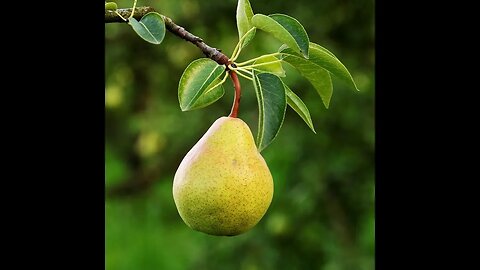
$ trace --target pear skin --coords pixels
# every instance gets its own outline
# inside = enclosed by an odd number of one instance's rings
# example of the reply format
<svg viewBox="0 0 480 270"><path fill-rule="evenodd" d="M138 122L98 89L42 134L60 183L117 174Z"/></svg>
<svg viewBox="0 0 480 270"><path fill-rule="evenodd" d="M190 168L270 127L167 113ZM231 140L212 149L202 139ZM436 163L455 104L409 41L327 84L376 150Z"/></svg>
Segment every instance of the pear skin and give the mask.
<svg viewBox="0 0 480 270"><path fill-rule="evenodd" d="M269 207L273 197L274 186L272 176L265 161L258 151L252 134L247 124L239 118L221 117L215 121L204 135L185 156L175 174L173 186L173 195L176 206L181 217L188 226L195 230L212 235L225 236L233 236L246 232L256 225L264 215Z"/></svg>

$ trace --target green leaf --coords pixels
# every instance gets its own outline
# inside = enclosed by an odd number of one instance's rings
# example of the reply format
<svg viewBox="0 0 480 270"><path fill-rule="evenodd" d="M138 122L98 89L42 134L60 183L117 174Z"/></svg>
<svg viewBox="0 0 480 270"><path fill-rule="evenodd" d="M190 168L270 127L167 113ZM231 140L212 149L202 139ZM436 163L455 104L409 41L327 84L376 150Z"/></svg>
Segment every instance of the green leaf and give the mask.
<svg viewBox="0 0 480 270"><path fill-rule="evenodd" d="M316 132L313 125L309 111L307 107L301 99L285 84L284 84L287 100L287 104L302 118L312 131L316 134Z"/></svg>
<svg viewBox="0 0 480 270"><path fill-rule="evenodd" d="M203 94L195 101L193 105L190 106L188 110L193 110L203 108L215 102L223 96L225 92L223 85L219 85L214 88L211 88L221 82L221 77L219 77L211 83L207 88Z"/></svg>
<svg viewBox="0 0 480 270"><path fill-rule="evenodd" d="M351 75L348 70L338 58L332 53L326 49L317 44L310 42L310 56L309 61L323 68L331 73L339 79L344 82L350 87L358 91L359 91ZM299 56L300 55L290 48L282 46L280 52L286 53L286 54ZM289 61L285 59L291 57L288 56L282 60Z"/></svg>
<svg viewBox="0 0 480 270"><path fill-rule="evenodd" d="M205 107L216 101L223 96L224 90L222 85L212 88L221 81L220 76L225 72L225 67L208 58L203 58L192 61L187 67L183 73L180 80L178 90L178 95L180 106L183 111L187 111Z"/></svg>
<svg viewBox="0 0 480 270"><path fill-rule="evenodd" d="M299 71L301 75L307 79L313 85L317 92L320 96L325 107L328 109L331 98L333 91L333 87L330 75L328 71L324 69L320 66L313 62L304 58L297 54L287 54L282 60L290 64ZM312 58L312 52L310 52L310 58ZM288 50L292 50L289 47Z"/></svg>
<svg viewBox="0 0 480 270"><path fill-rule="evenodd" d="M282 14L273 14L268 16L261 14L255 14L252 18L252 25L264 31L269 33L276 38L287 45L295 51L301 54L308 59L309 57L309 38L303 26L295 19L289 16Z"/></svg>
<svg viewBox="0 0 480 270"><path fill-rule="evenodd" d="M249 0L239 0L237 6L236 15L236 19L239 37L240 40L249 30L253 28L251 20L253 16L253 11L250 4ZM248 43L255 37L256 30L253 30L245 37L241 46L242 48L248 45Z"/></svg>
<svg viewBox="0 0 480 270"><path fill-rule="evenodd" d="M165 34L166 28L165 30L165 25L164 21L162 17L159 13L155 12L149 12L142 17L140 21L137 21L134 17L128 18L129 23L137 34L143 39L148 42L154 44L159 44L163 41Z"/></svg>
<svg viewBox="0 0 480 270"><path fill-rule="evenodd" d="M260 66L256 66L253 68L260 72L272 73L280 77L285 77L286 75L281 63L278 58L274 56L268 55L264 57L261 57L254 62L254 65L261 64Z"/></svg>
<svg viewBox="0 0 480 270"><path fill-rule="evenodd" d="M309 46L313 46L317 48L315 49L321 50L328 54L334 58L338 59L334 54L327 49L315 43L311 42Z"/></svg>
<svg viewBox="0 0 480 270"><path fill-rule="evenodd" d="M114 2L106 2L105 5L105 9L108 10L116 10L117 8L117 4Z"/></svg>
<svg viewBox="0 0 480 270"><path fill-rule="evenodd" d="M257 138L257 147L260 152L268 146L272 142L279 132L285 116L286 106L286 99L284 86L280 78L275 75L268 73L261 73L259 74L255 74L254 79L254 83L259 109L259 122Z"/></svg>

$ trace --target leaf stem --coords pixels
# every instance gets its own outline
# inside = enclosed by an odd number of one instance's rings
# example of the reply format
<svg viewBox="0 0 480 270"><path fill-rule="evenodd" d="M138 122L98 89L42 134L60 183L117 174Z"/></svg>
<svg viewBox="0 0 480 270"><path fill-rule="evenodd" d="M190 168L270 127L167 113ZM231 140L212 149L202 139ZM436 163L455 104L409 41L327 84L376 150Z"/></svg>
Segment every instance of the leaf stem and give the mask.
<svg viewBox="0 0 480 270"><path fill-rule="evenodd" d="M209 88L205 91L203 95L206 94L214 89L219 86L223 84L226 80L228 76L228 72L226 72L224 78L218 83L214 86L210 88Z"/></svg>
<svg viewBox="0 0 480 270"><path fill-rule="evenodd" d="M129 17L129 20L132 16L133 18L135 7L136 9L137 0L134 0L134 3L131 14Z"/></svg>
<svg viewBox="0 0 480 270"><path fill-rule="evenodd" d="M242 47L242 43L247 36L250 32L256 29L256 27L253 27L242 36L236 46L233 52L231 57L231 61L233 62L237 59L241 52L243 45Z"/></svg>
<svg viewBox="0 0 480 270"><path fill-rule="evenodd" d="M229 69L237 71L242 71L248 74L249 75L253 75L253 73L246 68L244 67L235 67L235 68L230 65L229 64Z"/></svg>
<svg viewBox="0 0 480 270"><path fill-rule="evenodd" d="M251 73L251 72L247 70L242 68L242 69L230 67L232 66L230 65L228 66L230 70L236 71L238 74L239 75L251 81L253 81L253 79L243 74L242 73L242 72L246 72L249 75L253 77L253 73Z"/></svg>
<svg viewBox="0 0 480 270"><path fill-rule="evenodd" d="M285 54L286 53L277 52L275 53L269 54L260 56L246 61L245 62L237 63L236 64L238 67L243 66L252 62L254 62L259 59L266 57L272 56L276 56Z"/></svg>
<svg viewBox="0 0 480 270"><path fill-rule="evenodd" d="M256 68L250 68L246 67L246 69L241 69L243 70L247 70L245 71L251 70L252 71L256 71L260 73L264 73L266 71Z"/></svg>
<svg viewBox="0 0 480 270"><path fill-rule="evenodd" d="M248 80L253 81L253 79L252 78L247 76L240 72L242 70L236 70L237 73L241 76Z"/></svg>
<svg viewBox="0 0 480 270"><path fill-rule="evenodd" d="M268 62L256 64L251 65L243 67L240 67L245 69L254 68L260 66L268 65L270 64L282 62L284 60L277 60L269 62Z"/></svg>
<svg viewBox="0 0 480 270"><path fill-rule="evenodd" d="M127 19L125 19L117 10L113 11L122 19L125 21L127 21ZM133 12L132 13L133 15Z"/></svg>

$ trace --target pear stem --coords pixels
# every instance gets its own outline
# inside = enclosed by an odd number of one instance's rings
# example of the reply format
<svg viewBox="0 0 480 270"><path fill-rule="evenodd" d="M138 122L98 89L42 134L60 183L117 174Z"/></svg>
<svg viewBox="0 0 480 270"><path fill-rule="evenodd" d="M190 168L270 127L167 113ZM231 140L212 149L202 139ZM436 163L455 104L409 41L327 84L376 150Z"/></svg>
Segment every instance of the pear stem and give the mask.
<svg viewBox="0 0 480 270"><path fill-rule="evenodd" d="M241 93L241 88L239 80L237 75L235 71L233 70L229 70L229 73L234 85L235 93L234 100L231 111L229 117L236 118L237 118L240 103Z"/></svg>

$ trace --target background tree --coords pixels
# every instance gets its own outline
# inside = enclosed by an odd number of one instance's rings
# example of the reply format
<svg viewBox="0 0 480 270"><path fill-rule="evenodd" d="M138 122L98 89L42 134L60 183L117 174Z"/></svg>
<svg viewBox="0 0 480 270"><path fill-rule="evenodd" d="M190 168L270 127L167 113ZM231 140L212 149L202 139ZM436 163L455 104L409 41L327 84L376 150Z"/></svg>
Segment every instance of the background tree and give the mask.
<svg viewBox="0 0 480 270"><path fill-rule="evenodd" d="M329 0L316 3L300 1L291 6L286 3L251 1L256 12L267 14L274 12L285 13L298 19L306 28L312 41L317 41L339 56L348 68L362 91L352 94L351 90L337 83L329 110L325 110L320 99L309 84L293 70L289 72L288 83L307 104L317 128L317 136L307 129L297 115L287 113L283 128L273 143L263 153L275 180L275 195L268 214L252 232L232 239L211 238L195 233L184 226L176 211L171 194L171 182L177 166L184 155L219 115L227 115L233 98L233 88L227 83L225 97L205 109L191 112L181 112L178 107L177 88L178 80L189 62L203 56L197 48L167 33L161 46L147 44L123 25L106 25L106 68L107 178L107 269L239 269L303 269L320 265L328 269L371 269L373 262L373 141L373 74L374 58L373 35L373 4L370 0L347 4ZM230 53L238 40L235 22L235 0L229 1L142 1L142 5L151 5L212 45ZM242 117L252 128L257 126L258 113L254 89L248 83L242 83ZM247 59L276 50L282 44L264 33L258 33L243 57ZM120 7L129 7L132 1L118 1Z"/></svg>

